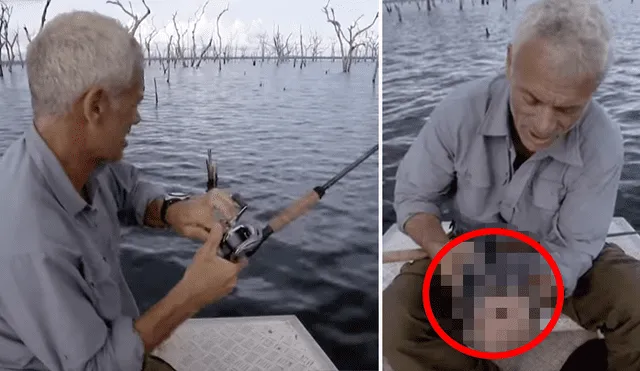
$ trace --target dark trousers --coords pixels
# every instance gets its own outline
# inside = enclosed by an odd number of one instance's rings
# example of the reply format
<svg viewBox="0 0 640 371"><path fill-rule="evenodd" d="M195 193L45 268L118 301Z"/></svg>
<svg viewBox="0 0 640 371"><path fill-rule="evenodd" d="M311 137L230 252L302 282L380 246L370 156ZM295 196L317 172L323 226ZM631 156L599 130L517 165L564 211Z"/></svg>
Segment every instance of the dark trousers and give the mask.
<svg viewBox="0 0 640 371"><path fill-rule="evenodd" d="M144 361L142 371L177 371L173 367L166 362L160 358L152 355L146 354Z"/></svg>

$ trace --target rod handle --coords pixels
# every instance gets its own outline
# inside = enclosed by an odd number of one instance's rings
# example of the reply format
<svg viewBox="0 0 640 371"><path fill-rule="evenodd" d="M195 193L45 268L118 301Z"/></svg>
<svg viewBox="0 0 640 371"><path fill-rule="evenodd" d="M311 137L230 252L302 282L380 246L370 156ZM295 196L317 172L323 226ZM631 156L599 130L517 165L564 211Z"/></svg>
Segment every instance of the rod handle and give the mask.
<svg viewBox="0 0 640 371"><path fill-rule="evenodd" d="M383 264L400 262L404 262L421 259L428 257L428 254L423 250L419 248L415 249L411 249L392 251L388 251L383 253Z"/></svg>
<svg viewBox="0 0 640 371"><path fill-rule="evenodd" d="M303 215L317 204L321 197L316 190L312 190L289 206L270 220L268 224L273 232L277 232L296 219Z"/></svg>

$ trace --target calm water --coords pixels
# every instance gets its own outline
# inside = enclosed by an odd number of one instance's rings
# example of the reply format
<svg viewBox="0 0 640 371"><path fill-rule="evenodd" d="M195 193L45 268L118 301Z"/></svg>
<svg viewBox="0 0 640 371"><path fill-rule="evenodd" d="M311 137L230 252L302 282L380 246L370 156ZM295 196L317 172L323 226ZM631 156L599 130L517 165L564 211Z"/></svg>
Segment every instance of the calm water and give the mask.
<svg viewBox="0 0 640 371"><path fill-rule="evenodd" d="M396 220L392 206L394 182L397 166L435 105L458 84L477 78L497 73L503 69L507 47L515 22L530 1L509 2L509 11L504 11L499 0L491 0L490 6L481 6L479 0L475 0L475 7L469 0L465 0L464 12L458 11L458 2L436 2L437 7L429 15L423 2L421 12L415 3L400 5L403 21L399 24L396 10L389 14L384 10L383 63L383 227L385 231ZM630 4L629 0L614 0L602 3L613 24L617 44L615 63L610 74L596 95L596 99L602 103L617 123L621 125L625 140L626 160L615 215L624 216L636 229L640 227L640 120L640 3ZM490 30L490 38L485 37L485 26Z"/></svg>
<svg viewBox="0 0 640 371"><path fill-rule="evenodd" d="M246 61L225 65L220 75L213 63L201 66L200 70L178 68L172 71L170 87L166 84L157 64L147 68L146 97L141 107L142 123L133 129L125 157L141 168L147 177L168 187L201 193L206 187L205 161L207 149L212 148L219 165L220 186L242 194L251 206L242 218L263 225L276 212L315 186L323 183L378 142L377 88L371 81L374 66L371 62L355 64L350 75L341 74L339 62L316 62L301 71L289 65L257 64ZM339 369L377 369L377 296L378 170L376 153L331 189L314 210L272 237L253 258L232 295L202 311L199 316L248 316L296 314ZM161 299L180 278L199 244L165 233L132 230L125 233L123 240L123 269L142 312ZM28 87L24 72L18 67L0 83L0 154L30 124ZM159 106L155 109L153 77L158 77Z"/></svg>

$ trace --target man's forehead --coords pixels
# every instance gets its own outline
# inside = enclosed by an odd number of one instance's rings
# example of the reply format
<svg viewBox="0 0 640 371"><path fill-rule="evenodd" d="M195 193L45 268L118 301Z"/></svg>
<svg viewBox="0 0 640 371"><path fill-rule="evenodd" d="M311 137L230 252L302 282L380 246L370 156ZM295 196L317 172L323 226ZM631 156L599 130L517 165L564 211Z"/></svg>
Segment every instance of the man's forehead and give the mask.
<svg viewBox="0 0 640 371"><path fill-rule="evenodd" d="M524 42L513 56L512 65L512 77L521 90L533 95L539 100L547 100L552 104L560 106L577 104L584 100L589 98L597 86L597 75L586 73L572 77L564 75L562 71L575 70L575 62L570 55L560 54L568 52L540 38Z"/></svg>

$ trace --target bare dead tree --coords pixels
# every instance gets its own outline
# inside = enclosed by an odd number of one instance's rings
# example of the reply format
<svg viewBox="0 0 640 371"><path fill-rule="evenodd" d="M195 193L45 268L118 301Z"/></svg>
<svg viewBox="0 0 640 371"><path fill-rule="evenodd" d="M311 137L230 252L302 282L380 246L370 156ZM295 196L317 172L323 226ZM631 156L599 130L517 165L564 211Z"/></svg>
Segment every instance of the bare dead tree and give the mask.
<svg viewBox="0 0 640 371"><path fill-rule="evenodd" d="M335 55L336 57L335 49L337 40L336 39L332 39L331 42L331 61L334 62L335 62Z"/></svg>
<svg viewBox="0 0 640 371"><path fill-rule="evenodd" d="M12 46L11 41L9 41L8 29L10 22L13 8L8 6L2 2L0 2L0 7L2 7L2 26L0 29L0 46L0 54L2 45L5 47L8 64L8 69L9 73L12 73ZM1 59L0 62L1 65Z"/></svg>
<svg viewBox="0 0 640 371"><path fill-rule="evenodd" d="M269 43L269 36L267 32L264 32L259 34L258 33L257 37L261 55L261 61L264 62L265 58L265 53Z"/></svg>
<svg viewBox="0 0 640 371"><path fill-rule="evenodd" d="M14 41L16 44L16 48L18 52L19 60L22 68L24 69L24 60L21 51L21 49L19 41L19 37L20 29L18 28L14 37Z"/></svg>
<svg viewBox="0 0 640 371"><path fill-rule="evenodd" d="M379 67L378 58L378 57L377 54L375 59L374 66L374 72L372 80L372 83L375 85L377 77Z"/></svg>
<svg viewBox="0 0 640 371"><path fill-rule="evenodd" d="M140 25L151 13L151 11L147 4L145 0L142 0L143 5L145 6L146 10L145 14L141 17L135 14L132 5L129 1L129 10L126 9L119 0L107 0L106 3L114 5L119 6L123 12L133 19L133 23L129 30L129 34L135 35Z"/></svg>
<svg viewBox="0 0 640 371"><path fill-rule="evenodd" d="M272 46L276 55L276 66L285 61L286 57L290 56L290 46L289 42L292 35L291 32L286 38L282 35L279 30L279 25L275 31L274 29L274 34L272 38L273 42Z"/></svg>
<svg viewBox="0 0 640 371"><path fill-rule="evenodd" d="M40 27L38 31L38 34L42 29L46 21L47 12L51 2L51 0L47 0L44 7L41 17L41 22Z"/></svg>
<svg viewBox="0 0 640 371"><path fill-rule="evenodd" d="M2 49L5 44L3 35L3 31L5 26L5 15L7 11L8 7L0 0L0 78L4 77L3 63L2 58Z"/></svg>
<svg viewBox="0 0 640 371"><path fill-rule="evenodd" d="M171 65L170 67L171 59L171 49L173 37L173 35L170 35L169 41L167 47L167 70L166 68L167 76L167 83L170 84L170 77Z"/></svg>
<svg viewBox="0 0 640 371"><path fill-rule="evenodd" d="M222 52L223 48L222 42L222 38L220 32L220 25L219 23L222 16L225 13L229 10L229 4L227 4L226 8L221 11L217 17L216 24L217 34L219 43L219 47L218 49L220 54ZM222 67L222 61L219 56L218 58L219 64L219 71L221 71Z"/></svg>
<svg viewBox="0 0 640 371"><path fill-rule="evenodd" d="M394 7L398 15L398 19L399 23L402 23L402 17L400 9L397 4L393 4Z"/></svg>
<svg viewBox="0 0 640 371"><path fill-rule="evenodd" d="M30 43L32 39L29 32L27 27L25 26L27 25L23 26L24 32L25 30L26 37L29 43Z"/></svg>
<svg viewBox="0 0 640 371"><path fill-rule="evenodd" d="M154 84L155 100L155 106L157 109L158 103L158 99L157 84L155 76L154 79Z"/></svg>
<svg viewBox="0 0 640 371"><path fill-rule="evenodd" d="M197 48L196 44L195 35L196 29L198 24L201 20L204 15L207 6L210 0L207 0L201 7L196 10L195 19L192 30L192 44L191 67L194 67L197 57Z"/></svg>
<svg viewBox="0 0 640 371"><path fill-rule="evenodd" d="M322 51L321 52L320 47L322 44L322 40L321 36L316 33L318 32L313 32L309 37L307 50L310 50L311 53L311 57L312 61L315 61Z"/></svg>
<svg viewBox="0 0 640 371"><path fill-rule="evenodd" d="M377 33L368 31L365 34L365 45L367 53L366 54L368 57L369 55L373 58L378 58L379 44L379 39L377 35Z"/></svg>
<svg viewBox="0 0 640 371"><path fill-rule="evenodd" d="M36 32L36 36L44 26L46 22L46 18L49 6L50 6L51 0L47 0L44 7L41 17L41 22L39 30ZM28 29L24 24L23 28L25 32L27 39L29 43L31 42L32 38Z"/></svg>
<svg viewBox="0 0 640 371"><path fill-rule="evenodd" d="M18 32L16 32L10 42L8 42L10 52L11 52L10 58L9 63L10 61L10 65L13 65L15 61L15 46L17 42L19 34L19 30L18 28ZM21 53L18 49L18 53L20 54L20 59L21 57ZM4 35L8 37L8 32ZM8 38L4 41L8 41L9 39Z"/></svg>
<svg viewBox="0 0 640 371"><path fill-rule="evenodd" d="M379 14L378 11L370 24L362 29L358 29L358 22L364 15L359 16L352 25L347 28L349 36L348 38L343 31L340 23L336 19L334 9L331 7L331 17L328 9L330 0L328 0L326 6L321 10L325 13L328 22L332 24L337 35L340 45L343 67L343 72L348 73L350 70L353 59L353 54L359 47L365 45L358 41L359 36L371 28L378 18ZM346 52L344 43L347 43L348 47Z"/></svg>
<svg viewBox="0 0 640 371"><path fill-rule="evenodd" d="M231 40L224 46L223 50L222 57L223 64L226 64L231 56L232 56L233 45L233 41Z"/></svg>
<svg viewBox="0 0 640 371"><path fill-rule="evenodd" d="M184 37L188 31L188 25L183 32L178 27L176 18L178 13L176 11L172 16L172 20L173 24L176 34L176 44L174 48L174 68L176 67L178 59L181 59L183 62L183 67L187 67L186 61L184 59L184 51L182 42L184 41ZM191 19L189 19L190 24Z"/></svg>
<svg viewBox="0 0 640 371"><path fill-rule="evenodd" d="M162 52L160 51L159 44L157 43L155 43L157 56L159 60L160 64L160 68L163 70L163 74L166 74L166 71L165 60L162 55Z"/></svg>
<svg viewBox="0 0 640 371"><path fill-rule="evenodd" d="M207 44L202 48L198 62L196 64L196 69L198 69L205 58L210 48L212 47L213 43L213 32L211 32L211 35ZM214 45L214 49L215 51L215 47Z"/></svg>
<svg viewBox="0 0 640 371"><path fill-rule="evenodd" d="M300 27L300 59L300 69L307 66L306 65L305 52L305 48L303 42L303 38L302 27Z"/></svg>
<svg viewBox="0 0 640 371"><path fill-rule="evenodd" d="M152 41L159 32L154 23L153 17L151 21L152 25L152 28L148 35L144 38L144 45L147 52L148 65L151 66L151 43ZM158 57L162 54L158 53Z"/></svg>

